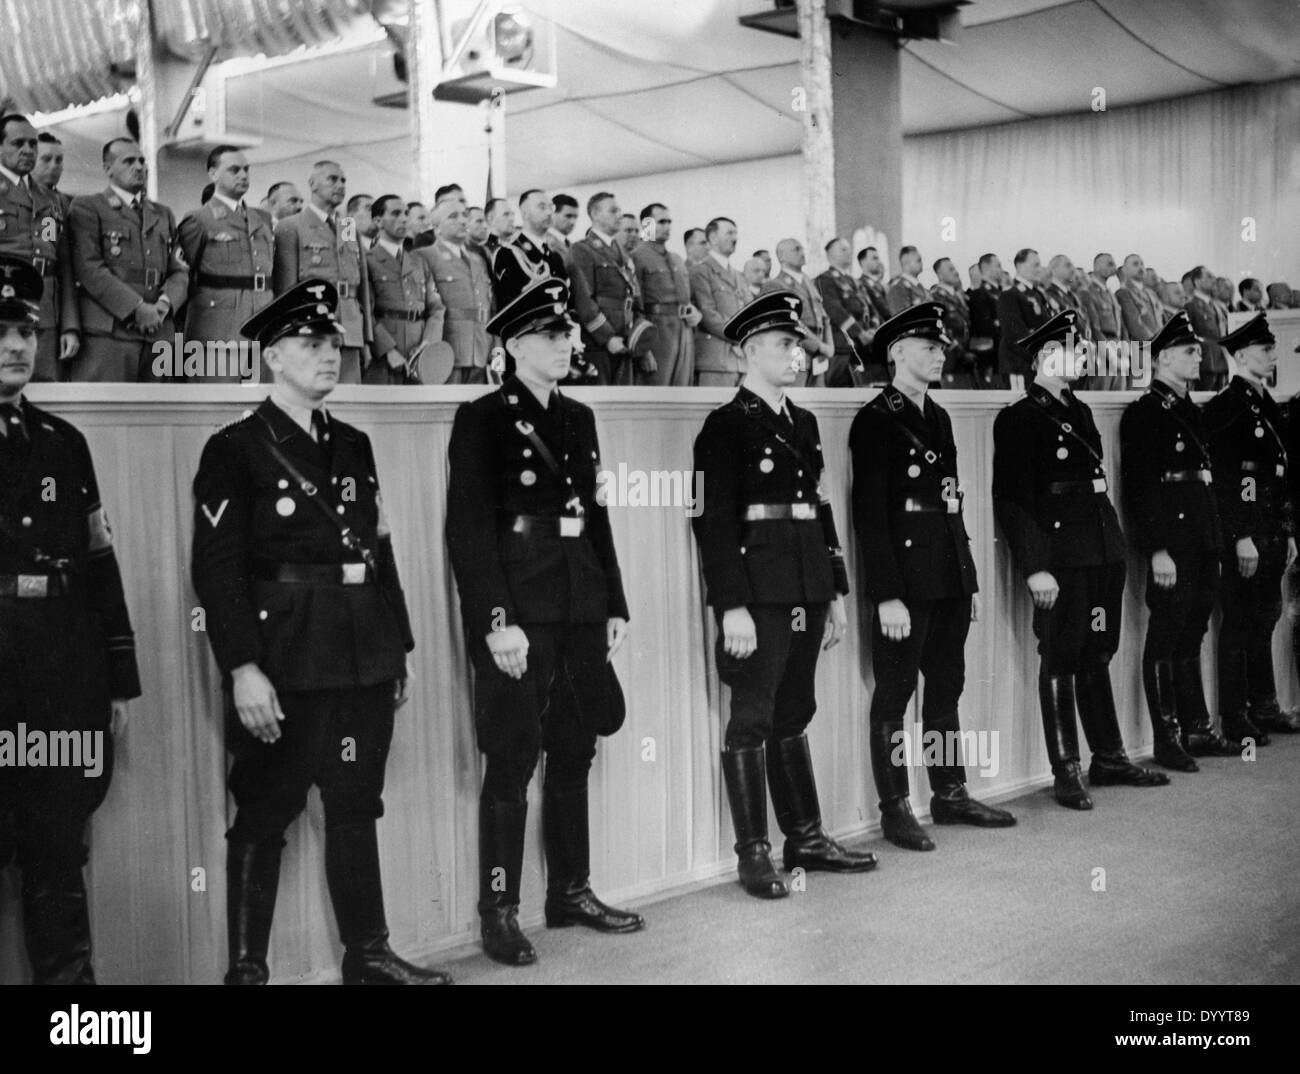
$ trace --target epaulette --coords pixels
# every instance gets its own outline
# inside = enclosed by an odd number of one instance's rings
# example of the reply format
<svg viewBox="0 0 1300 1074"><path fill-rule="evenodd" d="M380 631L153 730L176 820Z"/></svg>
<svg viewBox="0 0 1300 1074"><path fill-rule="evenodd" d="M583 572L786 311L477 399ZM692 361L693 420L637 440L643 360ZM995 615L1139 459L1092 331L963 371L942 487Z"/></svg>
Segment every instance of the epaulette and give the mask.
<svg viewBox="0 0 1300 1074"><path fill-rule="evenodd" d="M251 409L246 409L239 417L219 427L216 432L220 433L230 429L246 421L254 416L254 411Z"/></svg>

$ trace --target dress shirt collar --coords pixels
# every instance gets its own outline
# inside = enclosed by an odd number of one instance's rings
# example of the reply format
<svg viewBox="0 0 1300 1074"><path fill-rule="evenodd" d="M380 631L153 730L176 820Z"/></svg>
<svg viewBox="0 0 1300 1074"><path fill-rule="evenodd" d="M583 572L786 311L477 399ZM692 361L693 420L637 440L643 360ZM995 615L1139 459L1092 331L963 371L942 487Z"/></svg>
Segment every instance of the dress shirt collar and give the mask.
<svg viewBox="0 0 1300 1074"><path fill-rule="evenodd" d="M731 267L729 261L714 249L709 249L709 256L719 265L725 269L730 269Z"/></svg>
<svg viewBox="0 0 1300 1074"><path fill-rule="evenodd" d="M391 255L395 260L399 259L402 252L402 246L381 234L376 240L376 244Z"/></svg>
<svg viewBox="0 0 1300 1074"><path fill-rule="evenodd" d="M30 175L26 176L20 176L0 163L0 175L7 179L11 184L22 187L30 192Z"/></svg>
<svg viewBox="0 0 1300 1074"><path fill-rule="evenodd" d="M233 213L242 213L244 205L242 199L237 201L230 198L218 191L214 191L212 197L220 201L228 207Z"/></svg>
<svg viewBox="0 0 1300 1074"><path fill-rule="evenodd" d="M319 408L305 407L286 401L277 387L273 386L268 398L274 404L293 420L306 434L310 438L314 439L314 434L312 428L312 415L315 409L319 409L327 418L329 413L325 410L323 400Z"/></svg>
<svg viewBox="0 0 1300 1074"><path fill-rule="evenodd" d="M307 207L317 215L319 219L328 224L331 220L331 215L327 211L320 208L313 202L308 201Z"/></svg>
<svg viewBox="0 0 1300 1074"><path fill-rule="evenodd" d="M145 191L134 194L122 188L116 184L110 183L110 190L129 207L135 199L140 198L142 205L145 198Z"/></svg>

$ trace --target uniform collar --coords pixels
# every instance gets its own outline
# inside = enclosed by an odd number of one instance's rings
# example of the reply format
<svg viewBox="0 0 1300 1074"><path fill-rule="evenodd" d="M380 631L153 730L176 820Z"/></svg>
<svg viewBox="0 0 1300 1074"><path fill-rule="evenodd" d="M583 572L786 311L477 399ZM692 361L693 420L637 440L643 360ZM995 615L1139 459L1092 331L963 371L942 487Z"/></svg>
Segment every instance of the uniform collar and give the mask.
<svg viewBox="0 0 1300 1074"><path fill-rule="evenodd" d="M708 255L715 263L725 269L730 269L730 262L715 250L710 248Z"/></svg>
<svg viewBox="0 0 1300 1074"><path fill-rule="evenodd" d="M1179 405L1190 402L1190 392L1180 395L1171 385L1157 378L1153 378L1149 389L1157 395L1167 400L1173 405Z"/></svg>
<svg viewBox="0 0 1300 1074"><path fill-rule="evenodd" d="M237 201L231 199L218 191L214 191L212 197L228 207L232 212L237 214L242 212L244 208L244 203L242 199Z"/></svg>
<svg viewBox="0 0 1300 1074"><path fill-rule="evenodd" d="M30 175L24 176L20 176L0 163L0 176L2 176L15 186L22 187L30 192L31 187L30 180Z"/></svg>
<svg viewBox="0 0 1300 1074"><path fill-rule="evenodd" d="M562 246L566 248L570 245L570 238L553 227L547 229L547 235L554 237Z"/></svg>
<svg viewBox="0 0 1300 1074"><path fill-rule="evenodd" d="M309 438L313 438L312 427L312 420L313 408L305 407L290 403L281 397L274 385L266 399L297 425ZM318 409L328 418L328 414L323 403Z"/></svg>
<svg viewBox="0 0 1300 1074"><path fill-rule="evenodd" d="M394 242L381 234L376 240L376 245L388 253L397 261L402 253L402 246Z"/></svg>
<svg viewBox="0 0 1300 1074"><path fill-rule="evenodd" d="M328 224L331 220L331 215L314 204L314 202L308 201L305 207L311 210L315 215L319 219L323 222Z"/></svg>
<svg viewBox="0 0 1300 1074"><path fill-rule="evenodd" d="M134 194L122 188L116 184L110 182L110 189L126 206L130 206L137 197L141 200L142 205L146 199L145 191Z"/></svg>

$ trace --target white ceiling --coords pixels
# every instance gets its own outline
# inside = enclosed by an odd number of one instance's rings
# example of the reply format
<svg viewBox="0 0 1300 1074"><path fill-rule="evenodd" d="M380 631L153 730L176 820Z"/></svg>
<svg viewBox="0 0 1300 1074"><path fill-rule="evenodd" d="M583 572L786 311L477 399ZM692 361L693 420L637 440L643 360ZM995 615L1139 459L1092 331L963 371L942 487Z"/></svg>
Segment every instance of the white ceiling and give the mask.
<svg viewBox="0 0 1300 1074"><path fill-rule="evenodd" d="M770 7L766 0L551 0L550 14L557 27L558 86L512 96L508 107L507 172L547 188L797 152L801 116L791 110L791 91L799 82L798 41L742 27L737 17ZM904 44L901 65L902 122L905 135L972 127L1056 114L1090 111L1095 87L1104 88L1109 109L1247 83L1300 77L1300 4L1290 0L980 0L962 9L965 28L956 44L916 41ZM374 97L400 89L392 73L391 47L382 40L344 51L270 64L227 78L228 127L263 140L251 157L262 166L297 159L333 148L406 160L407 113L372 104ZM105 121L82 121L75 133L97 138Z"/></svg>

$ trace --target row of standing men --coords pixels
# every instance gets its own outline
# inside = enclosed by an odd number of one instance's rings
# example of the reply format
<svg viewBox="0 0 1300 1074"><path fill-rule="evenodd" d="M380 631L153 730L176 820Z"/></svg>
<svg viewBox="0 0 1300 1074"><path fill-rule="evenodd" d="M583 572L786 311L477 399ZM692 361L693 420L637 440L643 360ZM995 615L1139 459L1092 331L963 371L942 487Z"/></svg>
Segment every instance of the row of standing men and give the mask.
<svg viewBox="0 0 1300 1074"><path fill-rule="evenodd" d="M262 983L285 831L317 783L326 813L326 875L345 949L343 979L356 983L433 983L446 975L407 964L388 948L375 831L395 710L406 697L406 655L414 646L368 437L324 410L342 365L338 291L329 282L305 279L242 326L262 346L275 381L269 399L208 441L195 481L193 573L228 694L235 803L227 867L231 983ZM527 785L544 750L543 827L548 869L547 924L631 933L645 924L639 915L604 905L591 889L586 780L598 737L619 730L625 706L610 660L627 636L628 609L606 509L596 491L600 452L593 411L556 390L571 368L570 297L565 282L546 278L529 286L490 322L517 366L503 385L458 410L450 447L447 542L474 668L475 732L488 763L480 797L480 918L487 954L515 966L536 958L517 921ZM784 836L786 868L870 871L876 856L841 846L824 832L807 740L819 652L844 636L849 578L829 502L817 419L786 396L806 361L802 300L778 291L746 304L724 327L748 367L737 396L708 417L694 450L710 494L694 526L717 633L717 670L732 691L722 759L743 886L759 898L787 894L766 838L768 789ZM1263 315L1219 342L1234 356L1239 376L1200 413L1186 395L1199 370L1200 340L1181 313L1156 338L1157 382L1124 416L1122 468L1138 545L1149 558L1143 675L1160 766L1194 772L1192 753L1228 756L1298 722L1278 708L1269 649L1287 547L1293 437L1264 386L1277 350ZM871 753L886 838L903 848L934 848L909 806L907 772L895 749L919 670L925 672L924 730L954 732L977 588L951 422L927 391L940 381L949 340L938 304L923 304L883 323L872 346L896 371L893 383L861 409L851 431L853 516L872 613ZM140 689L121 581L83 437L20 395L34 364L42 278L30 263L0 259L3 502L0 526L4 723L99 728ZM1022 339L1039 379L994 421L993 507L1034 604L1043 719L1058 801L1074 810L1093 807L1079 768L1075 706L1092 749L1091 784L1159 785L1168 778L1127 760L1107 671L1118 642L1126 550L1089 408L1071 392L1061 354L1077 325L1068 310ZM30 954L40 980L91 979L82 828L107 787L109 769L68 796L57 772L6 773L0 815L14 819ZM1010 828L1015 818L969 797L961 761L927 765L935 822ZM1199 649L1218 586L1225 616L1219 642L1221 731L1209 716L1199 677ZM53 471L82 494L44 501L39 476ZM353 763L340 763L339 741L354 744Z"/></svg>

